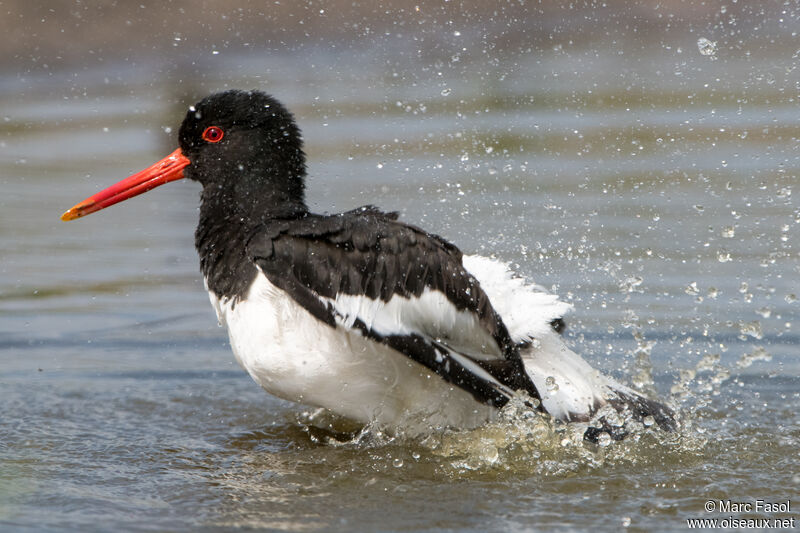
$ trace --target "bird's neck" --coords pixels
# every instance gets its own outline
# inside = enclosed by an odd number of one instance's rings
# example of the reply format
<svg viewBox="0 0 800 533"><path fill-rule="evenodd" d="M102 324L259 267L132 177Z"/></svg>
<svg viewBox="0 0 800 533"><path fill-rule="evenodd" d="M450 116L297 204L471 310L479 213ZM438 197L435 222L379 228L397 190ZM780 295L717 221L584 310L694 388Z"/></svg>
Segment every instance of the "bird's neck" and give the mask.
<svg viewBox="0 0 800 533"><path fill-rule="evenodd" d="M219 298L231 298L235 300L244 296L258 272L247 254L246 247L251 235L265 223L276 218L300 218L308 213L303 196L303 177L291 182L284 181L280 186L255 186L245 179L240 179L234 186L218 187L213 184L205 185L202 194L199 221L195 236L195 245L200 258L200 266L208 287Z"/></svg>

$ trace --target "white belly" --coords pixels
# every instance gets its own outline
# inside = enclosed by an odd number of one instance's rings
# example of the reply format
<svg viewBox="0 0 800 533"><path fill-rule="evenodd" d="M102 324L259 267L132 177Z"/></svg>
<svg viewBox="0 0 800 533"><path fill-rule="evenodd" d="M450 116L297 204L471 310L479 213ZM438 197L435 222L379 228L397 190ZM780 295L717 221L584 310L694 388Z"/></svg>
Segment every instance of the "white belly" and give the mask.
<svg viewBox="0 0 800 533"><path fill-rule="evenodd" d="M408 434L425 433L437 428L446 427L470 428L484 423L496 410L474 400L471 395L450 384L407 357L383 345L341 328L333 328L316 319L264 276L259 273L244 300L232 306L230 302L219 301L213 293L209 293L220 322L227 326L233 351L240 365L269 393L287 400L328 409L338 414L364 423L375 422L381 427L402 430Z"/></svg>

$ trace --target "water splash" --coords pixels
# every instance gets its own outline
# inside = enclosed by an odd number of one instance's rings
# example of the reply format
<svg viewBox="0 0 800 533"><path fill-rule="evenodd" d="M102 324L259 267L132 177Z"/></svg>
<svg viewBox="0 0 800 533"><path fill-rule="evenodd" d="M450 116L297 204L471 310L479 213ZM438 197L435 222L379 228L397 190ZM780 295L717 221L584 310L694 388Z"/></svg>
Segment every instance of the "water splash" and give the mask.
<svg viewBox="0 0 800 533"><path fill-rule="evenodd" d="M742 368L750 367L754 363L758 361L763 361L768 362L772 360L772 356L764 347L756 347L753 352L743 354L737 362L737 367Z"/></svg>
<svg viewBox="0 0 800 533"><path fill-rule="evenodd" d="M620 464L660 464L666 455L693 454L705 445L705 440L694 433L681 430L670 433L659 430L652 419L639 422L626 415L622 415L609 406L600 409L589 423L564 423L553 420L550 416L530 409L522 398L513 398L501 412L496 421L471 431L448 432L425 440L425 445L431 454L440 458L454 478L494 472L526 472L551 477L563 477L579 472ZM600 433L595 444L584 440L584 433L589 426L600 426L601 420L614 426L624 427L628 434L623 440L616 440L607 433Z"/></svg>

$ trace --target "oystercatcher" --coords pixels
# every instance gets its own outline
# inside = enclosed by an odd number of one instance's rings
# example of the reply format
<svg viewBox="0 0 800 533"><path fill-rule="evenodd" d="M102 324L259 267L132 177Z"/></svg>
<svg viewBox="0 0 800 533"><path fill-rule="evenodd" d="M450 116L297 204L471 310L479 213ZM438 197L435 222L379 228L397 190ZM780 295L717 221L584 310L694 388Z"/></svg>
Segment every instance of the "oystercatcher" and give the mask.
<svg viewBox="0 0 800 533"><path fill-rule="evenodd" d="M220 323L226 325L235 358L265 390L281 398L325 409L357 421L417 436L441 428L473 428L485 422L517 394L531 406L564 421L588 421L606 404L636 420L651 420L669 431L677 426L672 410L600 374L566 346L558 331L570 306L542 289L515 276L505 264L483 257L466 255L445 239L398 220L398 215L368 206L332 216L310 213L304 200L305 158L300 131L292 115L278 100L261 92L232 90L211 95L190 108L179 130L179 149L154 165L90 197L64 213L62 220L73 220L185 176L202 184L199 223L194 237L205 284ZM603 420L587 431L588 439L602 431L621 435Z"/></svg>

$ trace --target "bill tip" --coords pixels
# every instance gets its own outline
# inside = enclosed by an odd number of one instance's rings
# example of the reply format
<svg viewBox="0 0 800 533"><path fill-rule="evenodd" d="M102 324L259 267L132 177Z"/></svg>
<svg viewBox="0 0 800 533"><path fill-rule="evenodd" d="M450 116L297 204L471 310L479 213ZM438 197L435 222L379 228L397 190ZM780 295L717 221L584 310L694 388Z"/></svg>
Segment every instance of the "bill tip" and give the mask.
<svg viewBox="0 0 800 533"><path fill-rule="evenodd" d="M77 204L65 212L60 217L62 221L70 221L98 210L94 208L95 203L87 199L81 203Z"/></svg>

